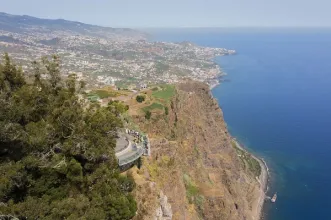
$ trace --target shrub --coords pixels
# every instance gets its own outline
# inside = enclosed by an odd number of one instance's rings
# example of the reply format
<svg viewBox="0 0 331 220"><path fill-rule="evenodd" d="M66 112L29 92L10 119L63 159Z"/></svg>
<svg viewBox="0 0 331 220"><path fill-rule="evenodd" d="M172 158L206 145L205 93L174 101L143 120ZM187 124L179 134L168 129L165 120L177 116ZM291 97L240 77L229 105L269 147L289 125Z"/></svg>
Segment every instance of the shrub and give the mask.
<svg viewBox="0 0 331 220"><path fill-rule="evenodd" d="M165 108L165 114L168 115L169 114L169 110L167 106Z"/></svg>
<svg viewBox="0 0 331 220"><path fill-rule="evenodd" d="M139 96L136 96L136 101L140 103L144 102L145 100L145 96L141 95L137 95Z"/></svg>
<svg viewBox="0 0 331 220"><path fill-rule="evenodd" d="M145 114L145 118L148 119L152 118L151 117L152 112L151 114L151 112L147 110Z"/></svg>

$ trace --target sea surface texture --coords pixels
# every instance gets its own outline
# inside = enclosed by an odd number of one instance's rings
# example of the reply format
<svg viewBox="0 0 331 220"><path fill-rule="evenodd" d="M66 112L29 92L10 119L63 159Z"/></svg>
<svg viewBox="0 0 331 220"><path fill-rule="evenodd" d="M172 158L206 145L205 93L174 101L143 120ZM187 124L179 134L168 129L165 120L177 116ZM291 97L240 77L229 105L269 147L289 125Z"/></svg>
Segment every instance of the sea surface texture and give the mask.
<svg viewBox="0 0 331 220"><path fill-rule="evenodd" d="M216 61L228 75L223 78L225 82L213 89L213 95L219 100L219 104L223 110L225 119L231 134L253 152L265 159L269 165L271 176L269 195L277 191L278 197L275 204L266 203L264 209L266 220L326 220L331 219L331 77L331 30L323 29L201 29L151 30L155 40L160 40L173 42L190 41L203 46L220 47L237 50L237 54L232 56L218 57Z"/></svg>

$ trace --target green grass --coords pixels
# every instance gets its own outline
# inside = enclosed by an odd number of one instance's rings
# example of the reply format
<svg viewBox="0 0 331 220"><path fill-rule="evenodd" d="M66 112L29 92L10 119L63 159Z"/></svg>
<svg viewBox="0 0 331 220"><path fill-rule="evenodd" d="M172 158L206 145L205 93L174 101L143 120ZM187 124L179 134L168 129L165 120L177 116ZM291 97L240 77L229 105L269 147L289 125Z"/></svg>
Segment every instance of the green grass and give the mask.
<svg viewBox="0 0 331 220"><path fill-rule="evenodd" d="M246 168L256 176L259 177L261 173L261 167L259 163L256 159L252 157L252 155L245 151L237 147L236 143L233 140L232 144L244 165L245 167Z"/></svg>
<svg viewBox="0 0 331 220"><path fill-rule="evenodd" d="M255 176L259 177L261 173L261 167L258 161L255 159L251 157L250 157L248 161L247 159L248 166L251 171L255 174Z"/></svg>
<svg viewBox="0 0 331 220"><path fill-rule="evenodd" d="M156 91L155 90L152 94L153 97L167 101L171 101L170 100L175 94L175 87L172 85L163 85L162 87L161 85L161 90Z"/></svg>
<svg viewBox="0 0 331 220"><path fill-rule="evenodd" d="M87 97L89 101L90 100L91 102L95 102L98 101L99 97L95 95L90 95L90 93Z"/></svg>
<svg viewBox="0 0 331 220"><path fill-rule="evenodd" d="M164 106L162 104L154 102L155 103L153 103L150 105L143 108L142 109L144 112L151 111L158 109L163 110L164 108Z"/></svg>
<svg viewBox="0 0 331 220"><path fill-rule="evenodd" d="M201 215L201 210L203 210L204 197L200 194L200 190L199 189L190 177L186 174L184 174L183 177L186 190L186 195L189 202L190 203L195 205L197 209L199 214Z"/></svg>
<svg viewBox="0 0 331 220"><path fill-rule="evenodd" d="M198 188L193 182L190 177L186 174L184 174L184 181L186 189L186 193L187 197L191 204L193 202L194 198L195 197L199 194L199 190Z"/></svg>
<svg viewBox="0 0 331 220"><path fill-rule="evenodd" d="M119 93L115 91L99 90L95 90L91 92L90 92L88 96L96 96L100 98L101 99L102 99L110 97L115 97L120 95Z"/></svg>

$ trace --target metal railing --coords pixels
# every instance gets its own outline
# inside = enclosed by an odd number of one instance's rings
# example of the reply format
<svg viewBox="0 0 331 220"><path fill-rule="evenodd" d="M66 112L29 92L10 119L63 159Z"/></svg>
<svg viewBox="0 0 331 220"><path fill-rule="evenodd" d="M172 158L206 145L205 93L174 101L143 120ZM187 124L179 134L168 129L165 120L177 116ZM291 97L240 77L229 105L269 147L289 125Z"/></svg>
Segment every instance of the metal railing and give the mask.
<svg viewBox="0 0 331 220"><path fill-rule="evenodd" d="M135 151L130 154L125 154L121 156L118 158L118 162L119 166L122 166L133 162L139 158L144 154L144 149L139 147L138 147L136 151Z"/></svg>

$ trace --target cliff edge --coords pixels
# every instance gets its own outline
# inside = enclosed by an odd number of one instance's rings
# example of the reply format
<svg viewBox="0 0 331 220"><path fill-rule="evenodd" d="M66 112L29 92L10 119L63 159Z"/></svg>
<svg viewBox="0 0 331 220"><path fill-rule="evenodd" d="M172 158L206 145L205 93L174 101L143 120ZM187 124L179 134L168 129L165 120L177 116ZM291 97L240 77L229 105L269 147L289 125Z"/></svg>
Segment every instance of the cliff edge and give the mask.
<svg viewBox="0 0 331 220"><path fill-rule="evenodd" d="M166 114L154 114L149 120L139 115L133 116L135 123L139 125L140 129L147 133L151 139L152 157L144 158L142 168L130 170L137 183L136 196L138 204L138 212L135 219L215 219L238 220L251 220L260 218L261 200L263 194L258 177L261 173L261 167L254 157L238 148L229 134L223 118L223 114L216 101L212 96L208 86L202 83L191 81L175 85L175 94L168 103L168 109Z"/></svg>

